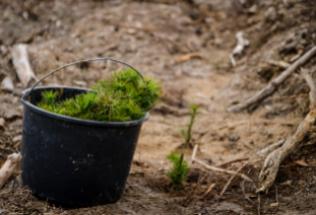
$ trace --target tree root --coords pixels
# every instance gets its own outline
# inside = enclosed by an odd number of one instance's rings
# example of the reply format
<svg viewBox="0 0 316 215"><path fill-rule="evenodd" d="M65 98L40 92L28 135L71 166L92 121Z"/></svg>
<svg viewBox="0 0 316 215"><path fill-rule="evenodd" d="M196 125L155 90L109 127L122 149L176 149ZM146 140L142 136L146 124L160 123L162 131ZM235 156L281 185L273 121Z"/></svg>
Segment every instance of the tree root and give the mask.
<svg viewBox="0 0 316 215"><path fill-rule="evenodd" d="M315 125L316 113L316 89L314 81L312 79L311 75L304 70L302 73L303 76L310 89L309 97L310 99L310 110L304 119L299 125L295 133L286 140L285 143L268 154L264 162L263 166L259 175L259 184L257 192L261 192L265 191L270 188L273 184L275 180L281 163L287 157L293 152L299 149L303 145L311 140L316 129ZM314 71L316 70L314 67Z"/></svg>

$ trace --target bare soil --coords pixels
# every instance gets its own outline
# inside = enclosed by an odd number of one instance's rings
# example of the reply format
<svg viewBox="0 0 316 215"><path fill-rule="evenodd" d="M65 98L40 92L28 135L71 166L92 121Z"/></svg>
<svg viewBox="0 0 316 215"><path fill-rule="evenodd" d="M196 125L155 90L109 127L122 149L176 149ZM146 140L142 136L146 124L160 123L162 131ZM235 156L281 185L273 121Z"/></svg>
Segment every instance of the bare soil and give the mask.
<svg viewBox="0 0 316 215"><path fill-rule="evenodd" d="M275 186L266 194L256 195L252 186L237 178L221 197L220 192L230 176L208 171L194 164L183 190L177 191L172 188L166 176L169 166L166 156L172 151L178 150L183 141L179 131L187 125L189 118L188 107L194 103L201 107L193 129L193 141L201 145L197 156L213 165L219 165L236 171L245 161L224 165L230 161L255 155L259 149L291 135L308 109L307 88L298 74L290 80L273 96L266 101L254 112L236 113L226 112L229 106L248 97L266 84L272 78L283 70L266 62L270 60L292 62L316 41L314 6L294 1L249 1L244 5L234 1L215 1L193 4L188 1L76 1L72 0L62 1L13 1L5 0L0 3L1 14L0 19L0 80L9 75L14 81L17 93L23 90L16 76L11 62L10 49L16 43L28 43L33 68L38 78L58 66L74 60L99 56L110 56L124 60L139 69L143 74L155 77L162 83L164 91L162 98L143 127L124 195L118 203L88 208L72 209L59 208L33 197L28 189L22 186L19 177L13 178L0 192L0 214L260 214L316 214L316 166L315 147L307 146L286 161L282 166ZM5 160L7 155L20 149L22 129L22 107L16 94L0 90L0 118L5 119L5 124L0 129L0 164ZM87 87L106 75L101 64L89 64L72 68L47 80L46 84L57 83L67 85ZM251 42L244 55L237 59L237 67L230 66L229 56L235 44L235 34L241 30ZM249 164L243 172L257 181L258 169ZM190 160L191 151L185 151L185 159ZM207 189L214 183L214 189L206 194Z"/></svg>

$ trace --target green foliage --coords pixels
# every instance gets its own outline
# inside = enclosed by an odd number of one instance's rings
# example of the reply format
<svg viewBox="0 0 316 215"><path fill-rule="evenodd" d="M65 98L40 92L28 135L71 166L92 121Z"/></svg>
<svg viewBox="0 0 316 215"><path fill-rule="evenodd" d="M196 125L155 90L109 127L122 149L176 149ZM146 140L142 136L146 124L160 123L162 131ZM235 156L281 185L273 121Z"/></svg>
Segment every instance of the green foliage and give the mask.
<svg viewBox="0 0 316 215"><path fill-rule="evenodd" d="M168 175L173 185L177 187L181 186L182 184L186 179L189 171L189 167L187 163L183 158L183 154L173 153L171 153L167 158L172 164L173 165L171 170L168 173Z"/></svg>
<svg viewBox="0 0 316 215"><path fill-rule="evenodd" d="M78 118L103 121L126 121L138 119L144 116L146 112L151 109L159 97L160 93L160 87L155 81L147 78L142 79L133 69L125 69L114 73L109 80L100 80L93 88L93 92L84 93L62 101L58 99L60 96L58 92L47 91L42 93L42 99L38 104L38 106L49 111Z"/></svg>
<svg viewBox="0 0 316 215"><path fill-rule="evenodd" d="M196 118L196 116L198 112L198 105L193 104L190 108L190 120L186 128L181 130L181 134L183 137L185 142L184 143L186 147L191 146L192 133L192 129Z"/></svg>

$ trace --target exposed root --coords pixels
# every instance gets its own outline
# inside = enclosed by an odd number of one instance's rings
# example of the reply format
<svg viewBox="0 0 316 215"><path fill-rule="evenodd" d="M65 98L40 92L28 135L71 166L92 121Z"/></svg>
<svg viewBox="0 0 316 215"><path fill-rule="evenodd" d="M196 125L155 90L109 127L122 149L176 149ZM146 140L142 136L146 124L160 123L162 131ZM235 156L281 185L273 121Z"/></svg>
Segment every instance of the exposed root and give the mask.
<svg viewBox="0 0 316 215"><path fill-rule="evenodd" d="M257 152L258 155L262 157L265 157L273 151L279 148L284 144L285 140L283 139L273 144L269 145L266 147Z"/></svg>
<svg viewBox="0 0 316 215"><path fill-rule="evenodd" d="M289 156L292 152L296 151L301 146L306 143L310 141L313 136L313 132L315 132L316 107L316 89L315 84L310 74L304 70L302 73L303 76L310 89L309 98L310 96L310 110L304 119L299 125L295 133L287 139L285 143L280 147L269 153L265 160L259 176L259 187L257 192L261 192L265 191L270 188L273 184L277 175L280 165L285 158Z"/></svg>

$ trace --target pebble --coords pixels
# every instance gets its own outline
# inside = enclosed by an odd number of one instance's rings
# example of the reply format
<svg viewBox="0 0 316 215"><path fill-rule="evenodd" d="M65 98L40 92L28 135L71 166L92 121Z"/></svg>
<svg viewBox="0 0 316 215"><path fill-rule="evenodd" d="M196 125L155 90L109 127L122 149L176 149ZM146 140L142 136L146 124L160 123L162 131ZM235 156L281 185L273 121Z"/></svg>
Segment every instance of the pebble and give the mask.
<svg viewBox="0 0 316 215"><path fill-rule="evenodd" d="M22 140L22 135L18 135L16 136L11 140L15 143L23 141Z"/></svg>
<svg viewBox="0 0 316 215"><path fill-rule="evenodd" d="M14 87L13 82L11 78L7 76L7 77L4 78L1 83L1 89L9 91L13 91L14 89Z"/></svg>
<svg viewBox="0 0 316 215"><path fill-rule="evenodd" d="M20 114L15 110L11 109L7 110L4 114L4 118L8 120L12 120L20 117L22 115Z"/></svg>
<svg viewBox="0 0 316 215"><path fill-rule="evenodd" d="M267 11L265 12L264 17L265 15L265 20L268 21L273 22L277 20L278 16L276 9L273 7L269 7Z"/></svg>

